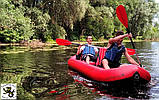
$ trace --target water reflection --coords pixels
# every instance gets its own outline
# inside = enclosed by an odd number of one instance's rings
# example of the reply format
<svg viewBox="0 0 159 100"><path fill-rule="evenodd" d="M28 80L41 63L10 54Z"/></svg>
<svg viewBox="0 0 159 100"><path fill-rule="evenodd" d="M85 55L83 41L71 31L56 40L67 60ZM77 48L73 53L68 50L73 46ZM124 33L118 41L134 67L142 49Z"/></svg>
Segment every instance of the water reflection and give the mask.
<svg viewBox="0 0 159 100"><path fill-rule="evenodd" d="M39 98L45 96L46 96L47 92L51 91L51 89L55 88L59 88L63 86L64 85L72 83L72 78L68 76L67 71L67 61L68 57L66 57L67 53L67 49L65 50L43 51L39 52L35 52L29 51L22 53L17 53L1 54L0 57L0 74L2 74L0 78L0 83L17 83L18 85L18 89L16 90L22 90L23 88L28 92L32 94L37 98ZM24 96L24 91L18 91L18 99L21 99L22 95Z"/></svg>
<svg viewBox="0 0 159 100"><path fill-rule="evenodd" d="M144 86L142 85L138 86L127 84L117 83L119 84L112 84L99 82L95 82L84 78L85 77L80 76L80 74L72 70L70 70L69 74L74 78L75 82L77 82L81 84L91 90L91 94L96 94L102 96L107 96L113 98L126 98L133 99L131 98L142 99L149 99L149 95L148 91L149 89L149 85Z"/></svg>
<svg viewBox="0 0 159 100"><path fill-rule="evenodd" d="M33 76L25 77L22 81L22 85L25 90L33 95L37 98L40 98L48 96L50 94L59 95L67 91L65 89L67 88L63 89L61 88L66 87L66 83L67 85L73 82L74 81L70 79L72 79L71 77L67 77L63 76L64 78L61 79L57 78L57 75L53 74L51 76L41 77L34 76L33 78Z"/></svg>
<svg viewBox="0 0 159 100"><path fill-rule="evenodd" d="M0 83L17 83L18 91L18 99L21 99L21 95L24 97L28 98L27 92L33 95L37 99L46 100L50 100L57 99L55 100L65 99L69 99L73 100L78 99L82 100L93 99L99 100L117 98L123 98L132 99L136 98L141 99L156 99L159 97L158 93L159 83L159 73L158 75L159 67L159 42L140 42L135 44L136 50L142 63L145 67L150 73L152 77L150 84L146 87L142 87L132 88L131 86L128 88L124 88L120 87L116 88L109 88L98 83L95 83L80 76L72 74L68 70L67 60L76 53L76 49L71 47L66 48L58 50L42 51L32 51L20 48L20 50L25 52L18 52L18 47L0 47ZM131 43L124 43L127 47L132 48ZM17 51L17 53L12 52L8 53L2 53L2 51L10 52L10 48L13 51ZM125 58L121 61L125 63L127 62ZM107 44L96 44L103 46ZM135 55L131 56L136 59ZM54 48L56 47L51 47Z"/></svg>

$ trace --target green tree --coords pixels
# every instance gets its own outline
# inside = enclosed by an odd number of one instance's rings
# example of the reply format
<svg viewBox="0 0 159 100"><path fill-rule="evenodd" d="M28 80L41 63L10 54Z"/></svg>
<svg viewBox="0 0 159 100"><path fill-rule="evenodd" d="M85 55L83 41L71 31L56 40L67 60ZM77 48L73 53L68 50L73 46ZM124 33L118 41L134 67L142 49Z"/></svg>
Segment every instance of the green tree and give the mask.
<svg viewBox="0 0 159 100"><path fill-rule="evenodd" d="M157 5L154 1L150 0L147 1L143 0L130 0L132 1L125 0L128 2L125 2L125 8L126 8L129 20L129 26L131 30L132 33L134 33L134 37L138 36L136 35L141 35L145 34L145 32L147 31L148 27L147 29L147 25L150 29L152 24L152 19L153 19L155 14L156 14L158 10L158 6Z"/></svg>
<svg viewBox="0 0 159 100"><path fill-rule="evenodd" d="M124 6L127 12L129 24L129 29L130 27L131 31L134 35L135 38L138 35L143 35L147 33L144 33L148 31L147 29L151 28L152 22L152 20L155 14L157 13L158 9L158 4L157 4L152 0L146 0L148 1L142 0L124 0L120 1L108 0L90 0L90 4L95 8L104 6L114 9L114 12L111 12L111 15L112 13L114 20L113 18L114 26L114 31L119 30L124 30L124 28L122 24L121 24L116 16L116 12L115 12L117 6L121 5L125 5ZM113 26L112 29L113 31ZM98 10L97 12L99 12Z"/></svg>
<svg viewBox="0 0 159 100"><path fill-rule="evenodd" d="M52 17L52 23L54 24L58 24L58 25L63 27L65 30L67 34L67 38L70 39L71 39L71 32L73 31L74 23L78 22L76 21L81 21L81 20L84 16L87 8L88 6L88 0L50 0L49 2L46 0L43 3L45 7L49 4L50 12L49 12Z"/></svg>
<svg viewBox="0 0 159 100"><path fill-rule="evenodd" d="M30 17L31 20L34 26L33 25L34 34L33 38L35 39L39 39L43 41L46 41L47 39L47 37L46 37L49 31L48 29L50 21L51 21L50 15L46 12L47 13L43 12L37 8L35 7L31 8L27 8L25 12L25 16Z"/></svg>
<svg viewBox="0 0 159 100"><path fill-rule="evenodd" d="M0 3L0 42L19 42L20 40L39 39L43 41L47 41L51 39L61 38L65 37L70 40L75 40L80 39L80 36L84 36L88 34L92 34L96 40L102 37L107 38L112 37L113 33L118 30L125 30L125 28L118 19L116 15L116 7L121 4L124 5L128 15L129 27L136 38L137 35L144 36L144 38L149 37L149 34L153 38L159 35L155 35L158 30L158 26L154 26L152 20L156 14L158 10L158 5L152 0L124 0L120 1L114 0L48 0L9 0L1 0Z"/></svg>
<svg viewBox="0 0 159 100"><path fill-rule="evenodd" d="M1 8L0 13L0 41L3 42L19 42L21 40L29 40L30 38L33 34L32 26L33 26L31 22L30 18L24 17L24 9L20 4L18 7L13 4L10 0L1 0L0 3L0 10Z"/></svg>
<svg viewBox="0 0 159 100"><path fill-rule="evenodd" d="M85 22L83 22L83 24L85 23L85 27L86 31L85 34L89 34L93 35L96 39L98 39L103 36L106 38L110 36L113 31L114 26L113 21L113 17L112 15L113 9L110 8L105 6L100 7L96 7L96 8L90 6L88 10L87 11L85 18Z"/></svg>

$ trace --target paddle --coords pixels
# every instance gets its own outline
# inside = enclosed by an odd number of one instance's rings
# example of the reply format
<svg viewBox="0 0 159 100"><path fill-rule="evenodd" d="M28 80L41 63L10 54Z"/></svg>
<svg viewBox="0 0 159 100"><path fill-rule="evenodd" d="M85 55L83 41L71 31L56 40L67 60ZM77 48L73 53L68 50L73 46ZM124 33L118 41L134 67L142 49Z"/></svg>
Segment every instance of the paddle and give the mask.
<svg viewBox="0 0 159 100"><path fill-rule="evenodd" d="M66 46L68 45L75 44L73 45L78 45L79 47L80 44L70 42L70 41L63 39L57 38L56 41L57 44L60 45ZM135 50L133 49L127 48L128 54L130 55L134 55L135 54ZM100 48L98 46L95 47Z"/></svg>
<svg viewBox="0 0 159 100"><path fill-rule="evenodd" d="M64 46L74 44L74 45L78 45L79 47L80 44L73 43L67 40L58 38L57 37L56 42L58 45L63 45Z"/></svg>
<svg viewBox="0 0 159 100"><path fill-rule="evenodd" d="M123 5L119 5L116 9L116 13L118 18L122 24L126 27L128 35L130 32L130 30L128 26L128 20L126 11ZM133 47L134 50L135 48L135 46L133 41L131 37L130 39L131 43ZM137 53L136 52L137 59L140 65L140 67L142 67L141 63L138 57Z"/></svg>

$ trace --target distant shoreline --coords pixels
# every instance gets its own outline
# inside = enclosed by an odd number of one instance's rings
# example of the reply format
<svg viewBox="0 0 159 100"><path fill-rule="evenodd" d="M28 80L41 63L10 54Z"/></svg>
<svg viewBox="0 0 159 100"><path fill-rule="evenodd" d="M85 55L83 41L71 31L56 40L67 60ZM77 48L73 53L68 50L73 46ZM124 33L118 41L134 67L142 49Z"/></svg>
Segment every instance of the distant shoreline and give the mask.
<svg viewBox="0 0 159 100"><path fill-rule="evenodd" d="M0 46L23 46L23 44L19 43L0 43ZM159 41L147 40L133 40L133 42L137 42L148 41L155 42L159 42ZM101 41L94 41L91 43L107 43L108 41L109 40L105 40ZM59 45L55 43L57 42L52 42L54 43L44 43L45 45L46 46ZM88 42L80 41L70 41L73 43L84 44ZM130 42L130 40L125 40L122 42Z"/></svg>

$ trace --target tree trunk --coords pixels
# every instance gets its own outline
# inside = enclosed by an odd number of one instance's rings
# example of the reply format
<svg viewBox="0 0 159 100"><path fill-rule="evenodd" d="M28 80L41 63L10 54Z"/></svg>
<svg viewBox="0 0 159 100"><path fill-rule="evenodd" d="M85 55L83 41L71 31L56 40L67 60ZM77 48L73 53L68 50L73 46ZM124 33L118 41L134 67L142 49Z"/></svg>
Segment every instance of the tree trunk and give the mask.
<svg viewBox="0 0 159 100"><path fill-rule="evenodd" d="M67 26L64 26L64 28L66 32L66 34L65 39L70 40L71 40L71 34L70 34L72 30Z"/></svg>

